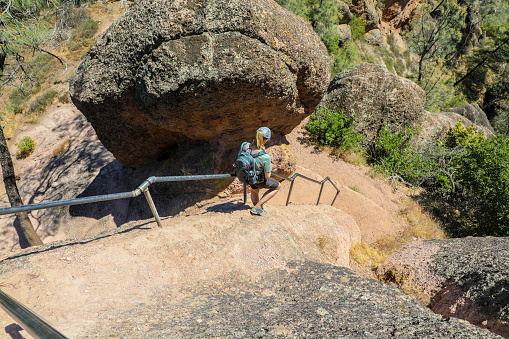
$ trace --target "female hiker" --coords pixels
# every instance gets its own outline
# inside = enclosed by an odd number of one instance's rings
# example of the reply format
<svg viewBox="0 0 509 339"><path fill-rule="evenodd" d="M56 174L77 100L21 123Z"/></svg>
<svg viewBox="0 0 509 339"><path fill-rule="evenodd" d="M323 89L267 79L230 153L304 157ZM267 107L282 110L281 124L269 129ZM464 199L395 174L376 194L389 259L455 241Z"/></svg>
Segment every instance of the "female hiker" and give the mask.
<svg viewBox="0 0 509 339"><path fill-rule="evenodd" d="M257 184L249 184L252 189L251 194L251 199L254 206L250 212L254 215L264 215L267 213L263 208L263 204L275 196L280 189L280 185L278 181L271 177L271 159L269 154L263 154L254 158L255 160L256 169L260 169L260 171L256 173L259 178ZM271 138L271 132L269 128L265 127L260 127L256 133L256 140L251 145L252 155L262 151L266 142ZM261 198L259 198L260 188L264 188L268 189Z"/></svg>

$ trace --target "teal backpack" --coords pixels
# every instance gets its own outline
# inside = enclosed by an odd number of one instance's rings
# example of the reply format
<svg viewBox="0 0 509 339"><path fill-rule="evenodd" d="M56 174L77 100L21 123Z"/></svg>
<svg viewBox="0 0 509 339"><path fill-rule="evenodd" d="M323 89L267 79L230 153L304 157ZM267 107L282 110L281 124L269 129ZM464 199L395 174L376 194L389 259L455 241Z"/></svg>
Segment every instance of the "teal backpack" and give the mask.
<svg viewBox="0 0 509 339"><path fill-rule="evenodd" d="M235 164L233 165L235 169L235 173L239 180L244 183L253 185L260 181L256 174L256 167L254 158L264 154L266 154L266 152L262 150L259 152L253 155L252 154L251 144L248 142L243 142L240 148Z"/></svg>

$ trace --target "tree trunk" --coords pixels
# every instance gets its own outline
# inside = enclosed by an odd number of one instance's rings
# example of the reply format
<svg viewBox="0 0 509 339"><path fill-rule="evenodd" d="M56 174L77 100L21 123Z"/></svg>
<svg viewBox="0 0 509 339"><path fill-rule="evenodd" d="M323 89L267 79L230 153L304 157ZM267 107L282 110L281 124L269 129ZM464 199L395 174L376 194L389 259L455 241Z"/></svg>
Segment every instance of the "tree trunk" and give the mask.
<svg viewBox="0 0 509 339"><path fill-rule="evenodd" d="M18 190L15 178L14 168L8 147L5 138L1 124L0 125L0 162L3 174L3 179L5 186L6 192L12 207L23 205L23 203ZM16 214L22 232L30 246L42 245L43 243L35 231L29 217L27 212L21 212Z"/></svg>

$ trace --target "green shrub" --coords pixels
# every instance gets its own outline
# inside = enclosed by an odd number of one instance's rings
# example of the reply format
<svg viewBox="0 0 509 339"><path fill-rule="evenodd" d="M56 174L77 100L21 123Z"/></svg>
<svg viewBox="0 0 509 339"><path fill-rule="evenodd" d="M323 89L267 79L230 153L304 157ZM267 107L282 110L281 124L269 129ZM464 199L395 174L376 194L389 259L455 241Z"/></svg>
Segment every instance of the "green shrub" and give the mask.
<svg viewBox="0 0 509 339"><path fill-rule="evenodd" d="M394 60L392 56L385 56L387 57L383 57L384 62L388 71L391 73L394 67Z"/></svg>
<svg viewBox="0 0 509 339"><path fill-rule="evenodd" d="M400 76L405 72L406 66L405 68L405 64L402 59L397 59L395 65L394 63L394 68L395 68L399 76L400 74Z"/></svg>
<svg viewBox="0 0 509 339"><path fill-rule="evenodd" d="M396 56L400 56L400 50L398 46L397 47L397 42L394 34L389 34L387 37L387 42L389 45L391 52Z"/></svg>
<svg viewBox="0 0 509 339"><path fill-rule="evenodd" d="M30 104L30 112L39 112L43 111L51 104L58 93L56 90L47 90L43 95L39 96L33 101Z"/></svg>
<svg viewBox="0 0 509 339"><path fill-rule="evenodd" d="M16 113L14 114L19 114L23 112L23 107L27 99L30 95L30 91L25 91L18 89L20 88L16 88L11 91L11 92L9 96L10 102L7 106L7 109L11 112Z"/></svg>
<svg viewBox="0 0 509 339"><path fill-rule="evenodd" d="M34 151L35 147L35 142L32 138L25 136L20 141L20 142L15 144L18 150L17 153L17 157L21 159L23 159L27 157Z"/></svg>
<svg viewBox="0 0 509 339"><path fill-rule="evenodd" d="M83 21L82 22L80 26L81 32L80 34L82 38L86 39L90 39L91 38L97 33L98 27L98 23L92 19L88 18Z"/></svg>
<svg viewBox="0 0 509 339"><path fill-rule="evenodd" d="M371 150L369 159L377 171L383 173L388 176L397 176L404 180L413 180L416 176L413 166L414 161L413 154L413 148L410 146L416 131L409 129L395 133L391 132L385 128L380 131L375 144Z"/></svg>
<svg viewBox="0 0 509 339"><path fill-rule="evenodd" d="M327 30L321 35L321 39L325 45L329 53L332 54L336 53L339 50L340 46L340 39L338 34L337 29L334 25L333 27L331 27Z"/></svg>
<svg viewBox="0 0 509 339"><path fill-rule="evenodd" d="M355 131L353 124L355 121L355 117L345 118L343 112L334 112L325 107L311 116L306 127L309 132L312 139L318 144L335 148L344 151L349 149L354 150L359 150L361 147L361 143L363 136Z"/></svg>
<svg viewBox="0 0 509 339"><path fill-rule="evenodd" d="M74 29L71 38L67 45L69 51L73 52L83 47L90 47L93 43L91 40L96 33L98 29L98 23L89 17L87 17L82 19L78 25Z"/></svg>
<svg viewBox="0 0 509 339"><path fill-rule="evenodd" d="M38 87L48 79L48 78L53 72L56 67L56 59L52 56L46 53L37 53L30 61L30 67L31 73L34 78L36 87Z"/></svg>
<svg viewBox="0 0 509 339"><path fill-rule="evenodd" d="M471 213L470 217L474 219L475 223L475 227L471 229L470 235L479 236L493 235L494 236L509 236L509 160L507 156L509 153L509 138L499 135L493 139L483 139L467 147L467 152L465 156L460 158L458 162L461 169L458 173L457 179L463 187L468 198L478 203L476 213Z"/></svg>
<svg viewBox="0 0 509 339"><path fill-rule="evenodd" d="M359 18L354 15L352 20L349 23L351 29L352 35L352 40L358 40L362 38L365 35L366 31L366 24Z"/></svg>
<svg viewBox="0 0 509 339"><path fill-rule="evenodd" d="M352 41L348 41L343 47L339 48L334 56L333 55L332 61L331 72L333 77L342 71L349 68L361 63L361 59L360 54L358 47L356 43Z"/></svg>
<svg viewBox="0 0 509 339"><path fill-rule="evenodd" d="M477 132L474 124L472 124L468 127L465 126L461 120L447 133L446 140L447 146L451 148L455 147L460 146L468 147L478 143L482 140L486 138L483 132Z"/></svg>

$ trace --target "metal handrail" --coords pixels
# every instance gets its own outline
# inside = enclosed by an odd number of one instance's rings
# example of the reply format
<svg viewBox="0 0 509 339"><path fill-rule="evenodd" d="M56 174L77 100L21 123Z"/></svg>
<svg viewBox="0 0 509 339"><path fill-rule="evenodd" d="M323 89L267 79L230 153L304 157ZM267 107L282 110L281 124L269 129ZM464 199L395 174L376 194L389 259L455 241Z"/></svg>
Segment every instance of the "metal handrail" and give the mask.
<svg viewBox="0 0 509 339"><path fill-rule="evenodd" d="M235 174L218 174L214 175L169 176L165 177L150 177L143 182L139 187L132 191L128 192L64 200L26 205L0 209L0 215L10 214L62 206L74 205L128 198L133 198L138 196L144 194L158 226L162 228L162 223L149 191L149 186L154 183L159 182L166 182L230 178L235 176ZM62 339L67 338L50 326L44 319L15 300L0 290L0 306L31 335L36 338L49 338ZM294 182L297 177L301 177L307 180L317 183L321 185L320 191L317 202L319 204L325 182L329 180L337 192L331 205L333 205L340 191L328 176L323 181L318 181L296 173L290 178L275 172L270 172L274 175L291 182L286 204L289 204ZM247 200L247 193L246 184L244 184L244 204Z"/></svg>
<svg viewBox="0 0 509 339"><path fill-rule="evenodd" d="M301 173L296 173L290 178L287 177L278 173L272 171L271 173L283 179L287 180L291 182L286 204L287 207L290 201L290 198L295 180L297 177L301 177L309 181L314 182L321 185L319 194L316 205L317 204L318 205L320 201L323 190L323 189L325 182L329 181L336 190L336 193L333 200L331 204L331 207L335 202L337 197L340 191L339 189L333 181L328 177L327 177L321 181L318 181L305 176L300 174Z"/></svg>
<svg viewBox="0 0 509 339"><path fill-rule="evenodd" d="M29 333L32 337L37 338L66 339L66 337L54 328L45 320L40 316L23 305L16 300L0 290L0 307L12 318L19 323L21 327Z"/></svg>
<svg viewBox="0 0 509 339"><path fill-rule="evenodd" d="M162 227L161 221L149 191L149 186L156 182L183 181L195 180L218 179L229 178L233 176L232 174L217 174L215 175L177 176L169 177L150 177L143 182L138 188L130 192L126 192L113 194L87 197L57 201L25 205L0 209L0 215L3 215L49 208L56 207L82 204L105 201L127 198L133 198L138 196L144 194L158 226Z"/></svg>
<svg viewBox="0 0 509 339"><path fill-rule="evenodd" d="M214 175L194 175L182 176L150 177L143 182L140 186L131 192L127 192L87 197L64 200L18 206L0 209L0 215L10 214L63 206L74 205L113 200L137 197L143 193L145 196L158 226L163 227L160 218L149 191L149 186L154 183L159 182L166 182L185 181L200 180L221 179L233 177L236 174L216 174ZM336 190L336 194L331 204L333 205L340 191L331 179L327 177L321 181L315 180L300 174L296 173L290 178L273 171L270 173L290 182L291 183L286 203L286 207L289 203L295 180L298 176L321 185L320 192L316 204L319 204L323 190L324 184L328 180ZM246 185L244 182L244 204L247 200L247 192Z"/></svg>

